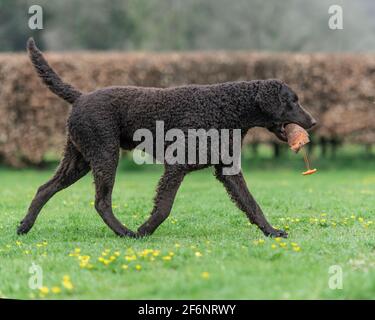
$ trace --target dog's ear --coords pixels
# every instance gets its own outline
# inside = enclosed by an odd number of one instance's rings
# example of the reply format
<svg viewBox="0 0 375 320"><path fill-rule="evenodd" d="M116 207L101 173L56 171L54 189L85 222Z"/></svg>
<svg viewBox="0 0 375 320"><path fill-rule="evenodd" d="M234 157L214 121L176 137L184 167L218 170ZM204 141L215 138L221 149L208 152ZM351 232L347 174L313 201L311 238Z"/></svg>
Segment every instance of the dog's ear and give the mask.
<svg viewBox="0 0 375 320"><path fill-rule="evenodd" d="M267 80L259 82L259 85L257 94L255 100L256 103L262 112L269 115L275 116L279 115L282 111L281 104L282 104L281 93L283 86L281 82L277 80Z"/></svg>

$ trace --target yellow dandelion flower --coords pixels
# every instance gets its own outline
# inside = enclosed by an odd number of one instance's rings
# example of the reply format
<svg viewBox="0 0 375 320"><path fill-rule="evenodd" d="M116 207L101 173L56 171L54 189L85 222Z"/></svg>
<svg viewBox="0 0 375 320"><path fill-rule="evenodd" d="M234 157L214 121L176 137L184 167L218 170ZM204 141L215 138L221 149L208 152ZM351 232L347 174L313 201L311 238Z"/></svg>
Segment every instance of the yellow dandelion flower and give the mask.
<svg viewBox="0 0 375 320"><path fill-rule="evenodd" d="M293 247L297 247L299 245L297 243L293 242L291 242L291 246Z"/></svg>
<svg viewBox="0 0 375 320"><path fill-rule="evenodd" d="M160 254L160 250L154 250L152 254L154 255L152 256L156 256L155 257L159 255Z"/></svg>
<svg viewBox="0 0 375 320"><path fill-rule="evenodd" d="M361 217L359 217L358 220L359 222L363 222L365 220Z"/></svg>
<svg viewBox="0 0 375 320"><path fill-rule="evenodd" d="M128 265L124 264L120 267L124 270L128 270L129 266L128 268Z"/></svg>
<svg viewBox="0 0 375 320"><path fill-rule="evenodd" d="M68 290L73 290L73 288L74 288L72 283L70 282L63 282L63 286Z"/></svg>
<svg viewBox="0 0 375 320"><path fill-rule="evenodd" d="M201 273L201 277L204 279L208 279L210 275L209 272L206 271Z"/></svg>
<svg viewBox="0 0 375 320"><path fill-rule="evenodd" d="M15 242L17 246L21 246L22 244L22 242L21 241L17 241Z"/></svg>
<svg viewBox="0 0 375 320"><path fill-rule="evenodd" d="M293 250L296 252L302 251L301 250L301 248L297 246L292 248L294 249Z"/></svg>
<svg viewBox="0 0 375 320"><path fill-rule="evenodd" d="M40 293L44 295L49 293L49 288L45 286L43 286L39 288Z"/></svg>
<svg viewBox="0 0 375 320"><path fill-rule="evenodd" d="M274 244L272 244L271 247L272 249L276 249L278 247Z"/></svg>
<svg viewBox="0 0 375 320"><path fill-rule="evenodd" d="M80 253L81 251L81 249L79 248L75 248L74 251L76 253Z"/></svg>
<svg viewBox="0 0 375 320"><path fill-rule="evenodd" d="M127 256L129 255L125 256L125 258L127 261L132 261L137 259L137 256L133 254L134 255Z"/></svg>
<svg viewBox="0 0 375 320"><path fill-rule="evenodd" d="M280 247L285 248L287 247L287 244L285 242L281 242L279 243Z"/></svg>
<svg viewBox="0 0 375 320"><path fill-rule="evenodd" d="M147 257L147 256L150 252L150 250L148 249L144 249L144 250L139 253L138 252L139 256L143 257Z"/></svg>
<svg viewBox="0 0 375 320"><path fill-rule="evenodd" d="M202 253L198 251L196 253L195 251L195 256L198 257L202 257Z"/></svg>
<svg viewBox="0 0 375 320"><path fill-rule="evenodd" d="M66 289L71 290L74 288L74 287L71 281L69 276L65 275L63 278L62 284Z"/></svg>
<svg viewBox="0 0 375 320"><path fill-rule="evenodd" d="M61 288L56 286L55 286L51 288L51 292L55 294L57 294L61 293Z"/></svg>
<svg viewBox="0 0 375 320"><path fill-rule="evenodd" d="M265 240L263 239L259 239L258 242L260 244L264 244Z"/></svg>
<svg viewBox="0 0 375 320"><path fill-rule="evenodd" d="M114 254L114 255L118 257L119 255L120 257L120 252L119 251L115 251Z"/></svg>
<svg viewBox="0 0 375 320"><path fill-rule="evenodd" d="M135 268L138 272L139 271L142 269L142 266L138 264L135 266Z"/></svg>
<svg viewBox="0 0 375 320"><path fill-rule="evenodd" d="M276 237L275 240L277 242L281 242L282 240L282 238L280 237Z"/></svg>
<svg viewBox="0 0 375 320"><path fill-rule="evenodd" d="M70 276L66 275L63 276L63 281L70 281Z"/></svg>
<svg viewBox="0 0 375 320"><path fill-rule="evenodd" d="M169 254L169 256L174 256L174 252L170 251Z"/></svg>
<svg viewBox="0 0 375 320"><path fill-rule="evenodd" d="M163 256L162 259L166 261L169 261L173 258L170 256Z"/></svg>

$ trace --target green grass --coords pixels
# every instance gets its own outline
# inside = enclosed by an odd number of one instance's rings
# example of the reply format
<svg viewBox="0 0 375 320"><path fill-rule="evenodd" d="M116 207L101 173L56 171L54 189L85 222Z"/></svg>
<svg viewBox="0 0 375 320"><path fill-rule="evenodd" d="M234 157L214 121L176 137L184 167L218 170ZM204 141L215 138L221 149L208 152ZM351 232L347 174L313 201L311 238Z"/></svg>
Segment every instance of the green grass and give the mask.
<svg viewBox="0 0 375 320"><path fill-rule="evenodd" d="M300 158L283 159L276 170L268 160L243 163L246 179L250 188L272 224L289 231L285 250L275 239L266 239L256 227L249 225L245 216L229 200L224 189L214 178L210 170L193 173L187 177L179 191L170 217L151 237L139 240L117 238L103 223L93 207L94 191L90 174L72 187L56 195L44 208L34 227L28 235L20 237L15 234L16 225L23 215L37 187L51 175L52 171L23 170L19 171L0 168L0 295L12 298L40 298L39 291L29 289L29 269L33 262L43 268L43 282L46 287L60 286L63 291L58 294L48 293L44 298L85 299L181 299L276 299L375 298L375 225L367 222L375 220L375 179L374 160L346 161L347 166L334 166L331 161L315 163L320 170L316 175L305 177L300 176L302 164ZM121 221L134 230L146 219L152 207L152 196L161 171L160 167L129 171L123 163L119 169L113 197L114 211ZM333 290L328 288L329 268L333 265L340 265L343 271L343 290ZM89 255L92 269L80 267L78 257L69 255L76 248L80 248L79 256ZM111 251L104 259L119 251L119 257L107 265L97 260L106 248ZM161 250L155 260L140 257L139 253L145 249ZM70 291L60 285L64 275L69 275L74 288ZM126 262L124 255L132 256L129 247L136 251L137 260ZM161 259L170 252L174 253L170 261ZM293 251L292 242L301 248L300 252ZM265 243L257 243L257 239L265 239ZM127 270L121 269L123 264L129 265ZM208 272L208 277L203 277L202 272ZM142 270L135 270L138 263Z"/></svg>

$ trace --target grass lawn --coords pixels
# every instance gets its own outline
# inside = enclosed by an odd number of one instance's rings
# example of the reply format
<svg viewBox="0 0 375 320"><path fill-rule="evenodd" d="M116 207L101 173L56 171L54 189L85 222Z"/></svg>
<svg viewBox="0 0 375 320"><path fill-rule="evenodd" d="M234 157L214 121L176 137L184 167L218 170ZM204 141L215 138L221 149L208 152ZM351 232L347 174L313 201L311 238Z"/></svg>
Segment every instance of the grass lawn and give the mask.
<svg viewBox="0 0 375 320"><path fill-rule="evenodd" d="M319 172L312 176L304 177L299 174L304 165L299 158L295 165L281 165L276 169L265 161L243 164L248 184L272 225L289 230L289 238L280 242L274 239L266 239L255 226L250 226L244 214L231 203L223 188L214 178L210 170L193 173L186 178L178 194L170 217L151 237L139 240L118 238L106 227L93 207L94 193L91 174L70 188L59 193L46 205L31 232L25 236L17 236L15 230L38 186L52 174L52 170L12 170L0 167L0 296L25 299L33 298L96 299L252 299L375 298L375 179L374 160L356 163L348 160L345 166L336 167L330 162L318 164ZM151 209L155 186L161 171L160 167L133 171L123 165L119 169L113 198L114 210L120 220L134 230L146 219ZM32 263L39 265L43 271L44 290L31 290L28 285ZM328 287L329 269L333 265L341 266L343 275L343 290L333 290ZM58 286L61 293L52 293L50 288Z"/></svg>

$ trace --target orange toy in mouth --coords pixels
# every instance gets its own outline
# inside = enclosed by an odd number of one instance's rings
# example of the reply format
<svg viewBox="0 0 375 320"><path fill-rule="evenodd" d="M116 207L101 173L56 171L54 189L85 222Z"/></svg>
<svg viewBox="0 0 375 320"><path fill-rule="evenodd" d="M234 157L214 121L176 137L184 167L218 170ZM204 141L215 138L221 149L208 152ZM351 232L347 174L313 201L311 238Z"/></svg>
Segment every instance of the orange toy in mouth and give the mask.
<svg viewBox="0 0 375 320"><path fill-rule="evenodd" d="M292 124L288 124L285 126L285 130L287 137L288 143L290 147L293 151L297 153L303 146L310 142L308 133L307 133L305 129L296 124L290 123Z"/></svg>
<svg viewBox="0 0 375 320"><path fill-rule="evenodd" d="M285 130L287 137L288 143L290 147L293 151L297 153L303 146L310 142L308 133L303 128L298 125L292 123L285 126ZM313 174L318 171L316 170L318 169L310 169L310 164L308 158L307 153L305 149L303 149L303 153L304 159L306 165L307 171L303 172L302 175L309 175Z"/></svg>

